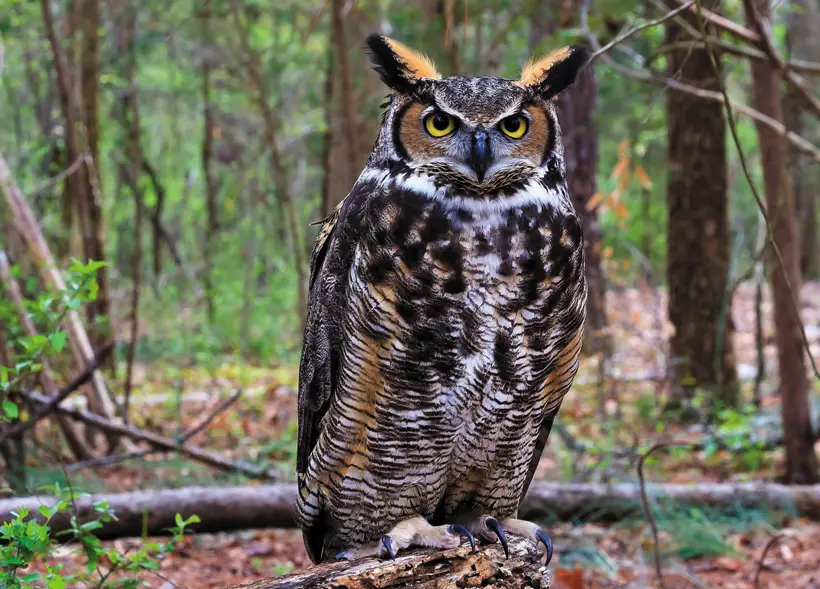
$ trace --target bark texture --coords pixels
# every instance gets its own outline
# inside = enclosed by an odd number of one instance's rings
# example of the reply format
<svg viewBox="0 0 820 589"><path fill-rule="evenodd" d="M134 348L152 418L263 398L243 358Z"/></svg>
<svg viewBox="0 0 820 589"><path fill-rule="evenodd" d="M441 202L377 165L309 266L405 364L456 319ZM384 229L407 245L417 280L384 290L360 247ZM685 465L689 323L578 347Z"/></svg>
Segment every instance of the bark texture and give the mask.
<svg viewBox="0 0 820 589"><path fill-rule="evenodd" d="M387 91L371 68L365 54L363 41L367 34L379 28L372 16L379 11L374 6L374 0L361 0L355 3L333 0L330 6L332 13L331 41L328 58L329 62L325 91L326 121L324 177L322 205L322 215L326 217L347 194L363 168L377 136L379 127L377 109L380 96L384 96Z"/></svg>
<svg viewBox="0 0 820 589"><path fill-rule="evenodd" d="M757 123L766 199L766 205L775 245L780 253L779 257L771 246L768 250L768 259L771 276L776 342L780 381L781 406L786 452L786 481L793 484L810 484L818 481L818 463L814 448L809 401L809 384L801 330L801 319L793 301L800 298L801 280L793 188L788 166L787 149L782 137L767 126ZM768 61L753 61L752 66L754 108L777 121L784 121L780 87L780 75ZM769 0L743 0L747 19L753 28L770 18Z"/></svg>
<svg viewBox="0 0 820 589"><path fill-rule="evenodd" d="M807 279L820 279L820 243L818 233L818 203L820 187L820 166L814 165L812 158L792 145L790 149L790 161L794 187L800 249L800 266L803 277ZM787 36L792 58L813 62L820 60L820 7L815 0L790 0L790 9L786 14ZM818 135L818 125L816 120L803 110L800 97L790 90L787 94L786 123L789 130L816 142Z"/></svg>
<svg viewBox="0 0 820 589"><path fill-rule="evenodd" d="M669 292L669 317L675 328L670 344L674 388L670 406L677 407L699 387L711 391L727 405L736 406L739 401L739 388L733 352L733 327L727 289L731 250L728 215L728 191L725 117L722 104L703 101L697 97L671 90L667 94L668 124L668 156L669 168L667 184L668 220L667 272ZM694 86L714 91L721 87L706 49L681 49L669 52L669 75ZM688 35L680 25L671 20L667 24L667 42L671 44L688 40ZM705 7L715 11L719 1L707 0ZM688 14L687 19L694 23L695 17Z"/></svg>
<svg viewBox="0 0 820 589"><path fill-rule="evenodd" d="M423 550L413 551L392 561L366 559L350 562L334 562L317 565L298 573L281 577L258 580L237 586L232 589L293 589L304 588L327 589L370 589L378 587L425 589L452 589L466 587L483 587L516 589L531 588L548 589L551 585L551 577L548 569L541 564L543 556L530 542L518 538L509 540L510 558L506 558L499 544L492 544L479 548L474 554L467 545L453 550L432 552Z"/></svg>
<svg viewBox="0 0 820 589"><path fill-rule="evenodd" d="M295 528L296 483L277 483L252 487L191 487L179 489L102 494L77 500L77 517L80 524L96 517L90 502L105 500L117 514L118 520L108 524L96 534L101 538L140 536L143 532L143 515L147 517L145 530L150 535L163 535L173 526L176 512L185 517L195 514L203 521L192 528L199 532L209 532L266 528ZM534 482L519 509L519 517L533 521L544 518L566 521L580 520L609 522L642 517L640 488L633 484L556 483ZM653 500L697 507L732 510L741 507L767 508L785 515L820 521L820 485L793 487L770 483L739 483L735 484L667 484L649 485L648 491ZM52 505L55 500L53 496L34 496L0 500L0 522L8 519L12 510L29 506L35 514L39 505ZM69 522L64 515L49 523L55 532L65 529Z"/></svg>

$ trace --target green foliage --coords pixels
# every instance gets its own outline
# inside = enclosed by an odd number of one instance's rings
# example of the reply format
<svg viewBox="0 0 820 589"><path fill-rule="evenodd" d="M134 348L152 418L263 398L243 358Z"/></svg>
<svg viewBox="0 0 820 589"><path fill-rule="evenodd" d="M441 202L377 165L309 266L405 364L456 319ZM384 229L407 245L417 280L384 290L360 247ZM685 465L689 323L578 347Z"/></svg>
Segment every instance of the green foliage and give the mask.
<svg viewBox="0 0 820 589"><path fill-rule="evenodd" d="M0 526L0 586L8 589L39 588L58 589L81 586L103 589L115 588L132 589L146 584L140 579L140 573L158 570L160 560L180 543L190 525L200 521L196 514L184 519L176 513L175 524L170 530L171 537L168 542L143 542L139 550L124 553L105 547L94 534L117 517L107 503L102 501L92 503L97 517L81 524L71 509L74 500L82 498L57 485L53 489L56 501L52 506L42 505L38 510L40 518L25 508L13 513L13 519ZM75 571L67 571L63 565L49 563L58 541L69 540L79 546L84 556L84 566ZM53 533L50 523L58 514L69 517L70 526L58 534ZM39 563L46 574L26 571Z"/></svg>
<svg viewBox="0 0 820 589"><path fill-rule="evenodd" d="M11 421L19 417L19 408L7 397L25 380L41 371L43 358L60 355L67 345L67 335L61 324L66 315L71 311L78 311L82 305L96 300L98 293L96 271L105 264L94 261L84 264L75 259L63 274L66 290L62 294L50 289L35 290L39 287L35 283L28 290L36 292L22 300L27 317L38 329L35 335L28 334L20 319L18 310L10 299L5 296L0 303L0 323L6 331L6 337L13 360L9 366L0 366L0 421ZM19 268L12 268L12 275L19 279Z"/></svg>

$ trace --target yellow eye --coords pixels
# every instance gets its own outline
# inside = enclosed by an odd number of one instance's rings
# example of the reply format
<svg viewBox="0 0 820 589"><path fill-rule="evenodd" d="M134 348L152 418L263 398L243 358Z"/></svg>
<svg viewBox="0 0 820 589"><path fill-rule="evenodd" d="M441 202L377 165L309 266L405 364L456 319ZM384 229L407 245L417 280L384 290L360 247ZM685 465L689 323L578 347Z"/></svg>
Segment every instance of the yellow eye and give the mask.
<svg viewBox="0 0 820 589"><path fill-rule="evenodd" d="M504 134L513 139L519 139L526 133L528 126L528 120L523 116L519 115L515 115L503 119L500 124L500 128Z"/></svg>
<svg viewBox="0 0 820 589"><path fill-rule="evenodd" d="M437 112L427 116L424 121L424 125L427 132L432 136L438 138L443 137L453 132L455 128L455 120L451 116L441 112Z"/></svg>

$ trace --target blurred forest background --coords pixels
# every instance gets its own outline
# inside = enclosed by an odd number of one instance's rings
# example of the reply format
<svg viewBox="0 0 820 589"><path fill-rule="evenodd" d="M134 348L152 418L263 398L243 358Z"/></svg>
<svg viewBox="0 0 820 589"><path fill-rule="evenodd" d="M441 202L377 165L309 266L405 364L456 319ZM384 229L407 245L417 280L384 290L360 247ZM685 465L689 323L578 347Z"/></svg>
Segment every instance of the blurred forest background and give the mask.
<svg viewBox="0 0 820 589"><path fill-rule="evenodd" d="M41 586L62 574L69 586L107 586L130 575L152 586L200 586L204 566L214 587L308 565L298 534L290 529L221 533L230 528L291 528L288 495L294 474L296 387L310 250L319 223L348 192L372 147L386 90L366 60L365 35L380 31L430 55L444 74L516 77L527 58L573 42L591 47L594 59L559 101L571 190L585 230L590 294L585 360L541 465L542 489L570 499L580 482L645 486L644 473L656 483L648 499L624 512L603 504L539 505L538 514L554 522L559 584L571 588L665 586L659 571L695 586L819 587L820 501L816 447L820 409L820 229L820 5L814 0L217 0L0 0L0 456L0 484L12 496L57 496L42 546L0 553L9 586ZM128 491L185 488L194 485L231 496L233 484L283 496L279 510L248 500L230 510L231 524L209 522L208 491L197 494L201 534L189 538L176 496L158 494L148 510L170 514L170 523L148 527L124 515L135 503ZM79 514L69 499L80 492L110 493L86 530L56 518L59 512ZM5 509L0 499L0 537L20 548L31 514ZM144 536L177 526L169 544L112 538ZM73 551L49 541L64 528L85 549ZM692 489L687 501L670 500L677 482ZM805 485L799 502L779 483Z"/></svg>

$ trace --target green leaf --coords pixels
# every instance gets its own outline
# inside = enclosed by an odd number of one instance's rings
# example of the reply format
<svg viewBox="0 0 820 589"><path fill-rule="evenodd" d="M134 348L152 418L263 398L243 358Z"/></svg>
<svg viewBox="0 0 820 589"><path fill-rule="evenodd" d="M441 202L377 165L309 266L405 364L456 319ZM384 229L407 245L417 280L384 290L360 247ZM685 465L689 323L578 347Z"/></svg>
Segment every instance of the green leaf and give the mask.
<svg viewBox="0 0 820 589"><path fill-rule="evenodd" d="M8 400L2 400L2 407L3 411L8 418L12 419L16 419L19 415L19 410L16 404Z"/></svg>
<svg viewBox="0 0 820 589"><path fill-rule="evenodd" d="M65 589L66 585L64 580L62 576L53 576L48 581L48 589Z"/></svg>
<svg viewBox="0 0 820 589"><path fill-rule="evenodd" d="M66 333L62 331L58 331L49 335L49 340L52 347L58 353L62 351L66 345L67 337Z"/></svg>

